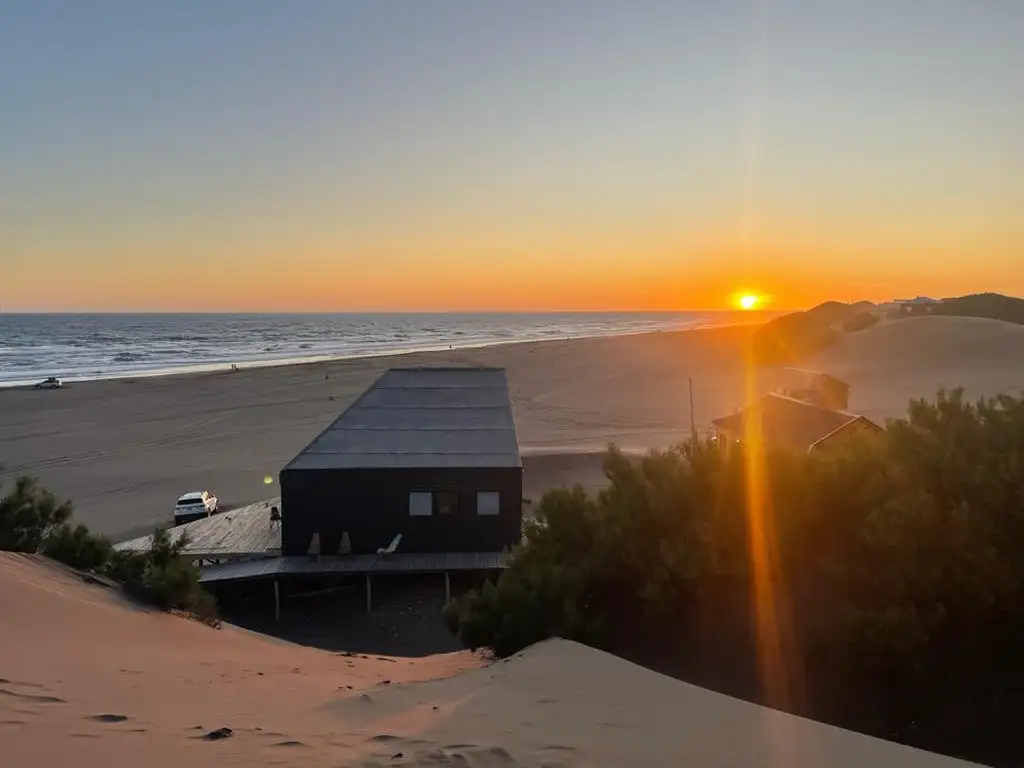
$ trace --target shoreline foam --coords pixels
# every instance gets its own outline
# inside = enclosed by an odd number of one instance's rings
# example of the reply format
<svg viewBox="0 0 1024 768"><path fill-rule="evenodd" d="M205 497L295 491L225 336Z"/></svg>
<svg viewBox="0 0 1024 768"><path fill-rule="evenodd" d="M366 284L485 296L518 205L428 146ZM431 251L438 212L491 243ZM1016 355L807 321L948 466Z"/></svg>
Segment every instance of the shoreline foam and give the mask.
<svg viewBox="0 0 1024 768"><path fill-rule="evenodd" d="M398 348L365 352L303 356L280 358L259 358L230 361L231 360L163 368L115 371L90 375L57 376L63 383L80 383L209 374L232 371L234 366L239 370L263 369L382 358L409 355L467 351L522 344L542 344L548 342L573 341L683 332L747 326L751 323L736 322L719 324L696 324L687 327L609 332L540 338L513 339ZM15 380L0 380L0 390L31 387L46 376Z"/></svg>
<svg viewBox="0 0 1024 768"><path fill-rule="evenodd" d="M764 312L753 316L732 312L680 313L573 313L422 315L221 315L0 315L0 333L7 345L0 344L0 388L29 386L50 375L74 382L217 372L237 367L259 368L418 353L476 349L509 344L681 331L746 324L763 319Z"/></svg>

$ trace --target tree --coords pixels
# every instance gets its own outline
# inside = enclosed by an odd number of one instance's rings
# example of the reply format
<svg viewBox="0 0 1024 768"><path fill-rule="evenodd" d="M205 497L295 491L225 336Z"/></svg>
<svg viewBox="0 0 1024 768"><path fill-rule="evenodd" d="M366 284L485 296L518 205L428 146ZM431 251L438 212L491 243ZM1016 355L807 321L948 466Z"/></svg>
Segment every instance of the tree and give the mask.
<svg viewBox="0 0 1024 768"><path fill-rule="evenodd" d="M1024 398L1001 397L969 403L959 390L911 402L905 417L891 422L882 434L860 434L825 451L802 454L693 442L635 459L611 449L604 464L609 486L593 499L581 489L548 492L502 577L446 609L446 619L467 646L488 646L501 657L554 634L626 653L635 637L667 639L659 651L684 656L696 642L722 643L724 627L757 626L748 598L756 577L751 561L756 547L772 554L771 597L785 608L793 674L808 672L811 701L837 700L883 719L878 726L891 735L921 722L945 686L956 684L963 698L983 696L994 685L1024 684L1024 664L1015 660L1024 628ZM763 465L764 485L752 507L746 469L753 460ZM751 520L757 518L759 541L753 541ZM721 662L728 668L744 660L736 656Z"/></svg>
<svg viewBox="0 0 1024 768"><path fill-rule="evenodd" d="M72 514L71 502L58 503L53 493L41 487L35 479L27 476L21 476L15 479L14 487L0 502L0 550L34 553L38 551L47 537L69 520Z"/></svg>
<svg viewBox="0 0 1024 768"><path fill-rule="evenodd" d="M105 537L91 533L85 525L71 526L72 506L70 502L58 503L53 493L41 487L33 477L18 477L12 492L0 500L0 550L42 554L77 569L101 573L121 583L127 592L136 598L165 610L182 610L213 626L219 626L215 599L200 588L199 570L183 553L188 542L184 536L172 542L166 530L156 529L150 549L143 553L116 551Z"/></svg>

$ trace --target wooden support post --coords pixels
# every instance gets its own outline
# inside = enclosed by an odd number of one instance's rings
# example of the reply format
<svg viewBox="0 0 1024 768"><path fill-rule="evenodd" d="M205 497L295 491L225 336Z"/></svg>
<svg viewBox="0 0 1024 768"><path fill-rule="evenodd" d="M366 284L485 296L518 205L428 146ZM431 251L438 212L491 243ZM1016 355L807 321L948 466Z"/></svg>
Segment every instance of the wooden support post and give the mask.
<svg viewBox="0 0 1024 768"><path fill-rule="evenodd" d="M275 623L280 621L280 598L279 583L276 577L273 582L274 596Z"/></svg>
<svg viewBox="0 0 1024 768"><path fill-rule="evenodd" d="M450 577L449 572L445 571L444 575L445 579L445 603L450 602L451 598Z"/></svg>
<svg viewBox="0 0 1024 768"><path fill-rule="evenodd" d="M366 580L366 605L368 614L372 612L372 598L371 577L369 573L367 573L365 578Z"/></svg>

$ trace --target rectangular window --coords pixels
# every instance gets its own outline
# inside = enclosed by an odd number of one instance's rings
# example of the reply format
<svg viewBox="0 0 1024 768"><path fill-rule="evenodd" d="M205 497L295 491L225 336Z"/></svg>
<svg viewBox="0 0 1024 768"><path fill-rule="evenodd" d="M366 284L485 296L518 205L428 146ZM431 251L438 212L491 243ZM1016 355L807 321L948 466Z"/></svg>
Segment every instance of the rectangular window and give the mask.
<svg viewBox="0 0 1024 768"><path fill-rule="evenodd" d="M452 515L457 513L458 505L458 493L453 491L442 491L434 494L435 512L439 515Z"/></svg>
<svg viewBox="0 0 1024 768"><path fill-rule="evenodd" d="M477 493L477 514L480 516L496 516L500 514L500 493L491 491L482 491Z"/></svg>
<svg viewBox="0 0 1024 768"><path fill-rule="evenodd" d="M409 494L409 512L410 516L431 516L433 513L433 494L429 492L413 492Z"/></svg>

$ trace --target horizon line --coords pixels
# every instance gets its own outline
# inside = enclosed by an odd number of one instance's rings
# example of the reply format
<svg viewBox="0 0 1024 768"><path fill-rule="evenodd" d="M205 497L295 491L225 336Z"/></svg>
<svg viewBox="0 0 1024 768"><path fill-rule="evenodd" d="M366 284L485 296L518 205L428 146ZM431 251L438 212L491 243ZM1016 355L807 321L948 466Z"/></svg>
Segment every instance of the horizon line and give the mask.
<svg viewBox="0 0 1024 768"><path fill-rule="evenodd" d="M165 316L198 315L304 315L308 316L347 315L532 315L561 314L565 315L580 314L651 314L724 313L754 315L777 312L800 311L802 308L778 308L745 310L736 308L696 309L558 309L524 310L336 310L315 311L295 310L139 310L135 309L121 310L0 310L0 316L35 315L142 315Z"/></svg>

